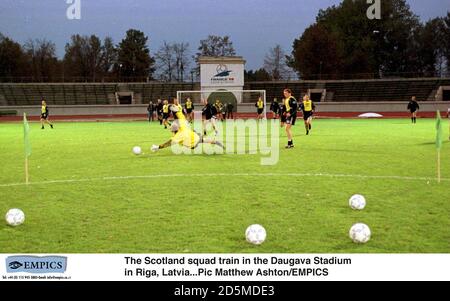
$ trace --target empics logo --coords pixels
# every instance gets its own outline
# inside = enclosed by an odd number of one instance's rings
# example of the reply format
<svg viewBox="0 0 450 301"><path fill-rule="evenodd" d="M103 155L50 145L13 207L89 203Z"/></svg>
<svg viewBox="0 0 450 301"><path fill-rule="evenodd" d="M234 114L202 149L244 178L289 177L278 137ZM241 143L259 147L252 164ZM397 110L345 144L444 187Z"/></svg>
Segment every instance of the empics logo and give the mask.
<svg viewBox="0 0 450 301"><path fill-rule="evenodd" d="M21 264L21 263L17 261L14 261L9 263L9 267L10 269L15 270L23 266L23 264Z"/></svg>
<svg viewBox="0 0 450 301"><path fill-rule="evenodd" d="M23 272L30 273L63 273L66 271L67 263L67 258L60 256L47 256L43 257L33 256L11 256L6 258L6 272L9 273Z"/></svg>
<svg viewBox="0 0 450 301"><path fill-rule="evenodd" d="M215 84L227 84L234 83L235 78L230 75L233 71L228 69L228 65L220 64L216 67L216 72L218 73L211 78L211 82Z"/></svg>

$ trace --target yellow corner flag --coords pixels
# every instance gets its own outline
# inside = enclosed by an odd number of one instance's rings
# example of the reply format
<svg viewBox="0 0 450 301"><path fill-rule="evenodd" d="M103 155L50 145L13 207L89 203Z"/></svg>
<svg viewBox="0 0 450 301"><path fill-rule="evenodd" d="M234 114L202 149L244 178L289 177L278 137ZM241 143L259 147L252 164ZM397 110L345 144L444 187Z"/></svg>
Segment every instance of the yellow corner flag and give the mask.
<svg viewBox="0 0 450 301"><path fill-rule="evenodd" d="M31 144L29 140L29 136L30 128L26 117L26 113L24 113L23 116L24 136L24 140L25 160L25 174L26 184L30 183L29 182L28 159L28 158L31 154Z"/></svg>

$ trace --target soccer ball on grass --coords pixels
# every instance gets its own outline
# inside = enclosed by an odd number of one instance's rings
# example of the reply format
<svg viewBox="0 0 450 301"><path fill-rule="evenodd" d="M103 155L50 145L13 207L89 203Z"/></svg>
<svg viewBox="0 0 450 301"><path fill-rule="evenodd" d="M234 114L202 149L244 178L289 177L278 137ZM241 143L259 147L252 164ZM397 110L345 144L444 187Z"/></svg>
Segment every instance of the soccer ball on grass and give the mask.
<svg viewBox="0 0 450 301"><path fill-rule="evenodd" d="M11 209L6 213L5 218L5 219L8 224L9 225L14 227L17 226L21 225L25 220L25 215L23 211L19 209Z"/></svg>
<svg viewBox="0 0 450 301"><path fill-rule="evenodd" d="M365 208L366 204L366 200L364 196L357 194L355 195L353 195L349 200L349 206L354 210L362 210Z"/></svg>
<svg viewBox="0 0 450 301"><path fill-rule="evenodd" d="M136 155L140 155L142 152L141 147L137 146L133 147L133 153Z"/></svg>
<svg viewBox="0 0 450 301"><path fill-rule="evenodd" d="M247 228L245 233L247 242L251 243L252 244L259 245L263 243L265 241L266 237L266 230L261 225L255 224L253 225L252 225Z"/></svg>
<svg viewBox="0 0 450 301"><path fill-rule="evenodd" d="M349 232L350 237L354 243L362 244L366 243L370 240L371 236L371 231L369 227L365 224L361 223L357 223L352 226Z"/></svg>

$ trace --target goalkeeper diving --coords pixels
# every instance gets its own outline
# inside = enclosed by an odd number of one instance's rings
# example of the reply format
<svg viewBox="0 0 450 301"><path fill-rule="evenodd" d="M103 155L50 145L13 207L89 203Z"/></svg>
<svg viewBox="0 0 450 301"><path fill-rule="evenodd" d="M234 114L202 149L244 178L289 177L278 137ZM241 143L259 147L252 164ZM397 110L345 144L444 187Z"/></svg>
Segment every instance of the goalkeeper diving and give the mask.
<svg viewBox="0 0 450 301"><path fill-rule="evenodd" d="M190 128L188 123L184 115L180 109L173 105L171 109L176 119L170 127L171 132L173 133L173 137L165 143L158 145L153 145L150 149L154 152L171 146L177 144L190 149L194 149L203 143L217 145L224 149L224 146L220 142L213 139L207 138L194 131Z"/></svg>

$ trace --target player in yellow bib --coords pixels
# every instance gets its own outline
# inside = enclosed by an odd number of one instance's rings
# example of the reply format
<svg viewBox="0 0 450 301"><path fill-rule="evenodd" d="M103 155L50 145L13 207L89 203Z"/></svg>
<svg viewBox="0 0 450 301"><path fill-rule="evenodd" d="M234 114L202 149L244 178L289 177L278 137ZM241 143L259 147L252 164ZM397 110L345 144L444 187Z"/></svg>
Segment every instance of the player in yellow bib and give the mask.
<svg viewBox="0 0 450 301"><path fill-rule="evenodd" d="M187 98L185 105L186 114L189 122L191 122L193 120L194 114L193 109L194 111L194 105L190 98Z"/></svg>
<svg viewBox="0 0 450 301"><path fill-rule="evenodd" d="M303 117L306 131L306 135L308 135L312 128L312 124L313 114L315 110L315 105L308 95L305 95L301 104L300 107L303 113Z"/></svg>
<svg viewBox="0 0 450 301"><path fill-rule="evenodd" d="M260 120L264 118L264 102L260 96L258 100L255 104L256 109L257 107L257 119Z"/></svg>
<svg viewBox="0 0 450 301"><path fill-rule="evenodd" d="M205 138L201 135L191 129L188 125L184 123L179 120L175 120L172 124L170 128L173 134L173 137L165 143L158 145L153 145L150 149L154 152L172 146L173 144L177 144L190 149L195 149L198 145L202 143L206 143L221 146L219 147L225 148L220 142L214 140L209 140Z"/></svg>
<svg viewBox="0 0 450 301"><path fill-rule="evenodd" d="M42 100L41 107L41 114L40 119L41 125L41 129L44 129L44 123L45 123L49 124L51 128L53 128L53 124L49 122L49 111L45 100Z"/></svg>
<svg viewBox="0 0 450 301"><path fill-rule="evenodd" d="M170 122L168 121L170 113L169 114L170 105L169 105L167 100L164 100L162 110L162 119L164 127L166 130L168 125L170 126Z"/></svg>
<svg viewBox="0 0 450 301"><path fill-rule="evenodd" d="M286 128L285 128L288 139L288 145L285 147L288 149L294 148L292 129L292 126L294 126L296 122L297 116L297 110L298 106L297 101L292 95L292 91L289 89L285 89L283 92L285 98L284 99L284 105L285 109L284 110L283 115L285 115L285 120Z"/></svg>

